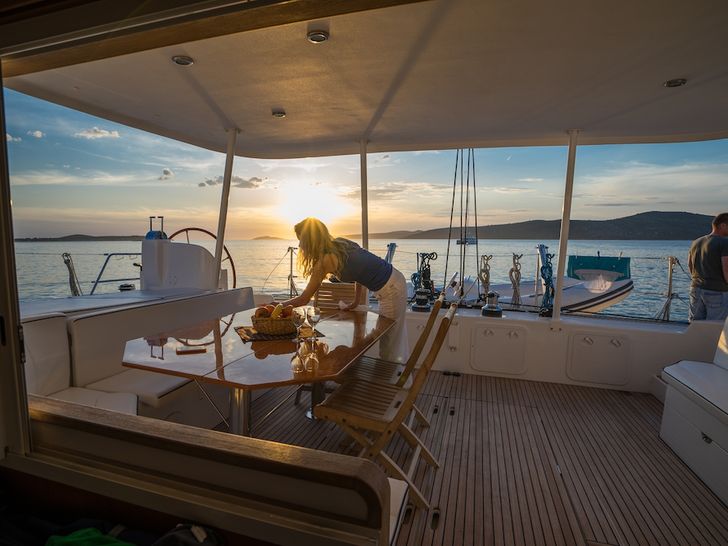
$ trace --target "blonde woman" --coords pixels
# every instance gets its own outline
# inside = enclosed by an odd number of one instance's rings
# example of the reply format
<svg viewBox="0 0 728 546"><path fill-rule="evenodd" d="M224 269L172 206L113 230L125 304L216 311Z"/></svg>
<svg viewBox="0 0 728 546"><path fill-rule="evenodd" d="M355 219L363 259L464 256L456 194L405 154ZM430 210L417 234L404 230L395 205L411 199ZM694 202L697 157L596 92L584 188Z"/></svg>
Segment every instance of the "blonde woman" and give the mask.
<svg viewBox="0 0 728 546"><path fill-rule="evenodd" d="M324 223L315 218L307 218L294 226L299 243L298 261L299 269L309 281L302 294L282 303L286 305L300 306L308 303L328 275L334 275L342 281L355 283L355 297L353 302L347 302L347 309L354 309L361 297L364 287L372 291L379 302L379 314L397 322L380 340L380 357L389 361L405 362L409 352L404 322L407 303L406 281L404 275L384 260L362 248L354 242L343 238L333 238Z"/></svg>

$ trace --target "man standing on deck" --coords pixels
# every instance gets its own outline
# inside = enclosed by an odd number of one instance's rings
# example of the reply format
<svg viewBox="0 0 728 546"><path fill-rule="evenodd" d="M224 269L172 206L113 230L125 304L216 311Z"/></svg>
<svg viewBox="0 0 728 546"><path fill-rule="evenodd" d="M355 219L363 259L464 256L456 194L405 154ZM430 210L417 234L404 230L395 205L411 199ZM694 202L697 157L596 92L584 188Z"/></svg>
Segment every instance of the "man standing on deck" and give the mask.
<svg viewBox="0 0 728 546"><path fill-rule="evenodd" d="M699 238L693 242L689 251L688 264L692 279L690 289L689 320L724 320L728 315L728 211L717 215L713 220L711 233Z"/></svg>

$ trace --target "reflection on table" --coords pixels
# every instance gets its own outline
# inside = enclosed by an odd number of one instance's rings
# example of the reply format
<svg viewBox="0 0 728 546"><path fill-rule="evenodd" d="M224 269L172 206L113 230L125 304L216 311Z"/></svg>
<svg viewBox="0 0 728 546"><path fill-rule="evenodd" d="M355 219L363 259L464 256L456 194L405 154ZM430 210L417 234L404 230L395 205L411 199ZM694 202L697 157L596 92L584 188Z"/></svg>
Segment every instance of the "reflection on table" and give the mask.
<svg viewBox="0 0 728 546"><path fill-rule="evenodd" d="M226 385L232 389L231 404L231 429L247 435L250 431L250 392L256 389L308 383L316 384L334 379L391 328L395 321L367 311L343 311L323 316L316 329L323 335L315 340L284 340L243 342L234 328L250 324L250 316L254 310L248 310L216 320L202 322L189 328L157 333L127 342L123 361L125 366L170 375L179 376L202 382Z"/></svg>

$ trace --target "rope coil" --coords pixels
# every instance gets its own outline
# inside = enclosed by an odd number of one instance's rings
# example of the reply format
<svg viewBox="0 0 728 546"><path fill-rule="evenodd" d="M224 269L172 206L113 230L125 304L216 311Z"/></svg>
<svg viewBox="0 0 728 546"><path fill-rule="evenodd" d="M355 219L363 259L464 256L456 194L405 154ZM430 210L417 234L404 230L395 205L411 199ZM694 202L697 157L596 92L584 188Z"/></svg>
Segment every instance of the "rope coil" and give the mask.
<svg viewBox="0 0 728 546"><path fill-rule="evenodd" d="M524 254L520 254L512 253L512 259L513 265L509 272L509 276L512 286L512 290L511 305L515 307L520 307L521 305L520 291L521 275L521 267L520 260Z"/></svg>

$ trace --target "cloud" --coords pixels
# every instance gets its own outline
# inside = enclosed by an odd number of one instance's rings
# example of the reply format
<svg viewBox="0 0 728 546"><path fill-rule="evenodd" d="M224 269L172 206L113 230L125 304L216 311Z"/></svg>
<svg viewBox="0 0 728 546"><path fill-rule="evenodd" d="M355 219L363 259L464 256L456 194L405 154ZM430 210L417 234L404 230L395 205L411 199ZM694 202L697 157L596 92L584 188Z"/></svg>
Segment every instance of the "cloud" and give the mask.
<svg viewBox="0 0 728 546"><path fill-rule="evenodd" d="M624 203L616 202L606 202L604 203L589 203L582 205L588 207L624 207L633 206L637 203L631 202L622 202Z"/></svg>
<svg viewBox="0 0 728 546"><path fill-rule="evenodd" d="M332 162L324 162L317 158L307 158L303 159L268 160L256 160L255 162L257 166L265 172L269 172L273 170L282 169L299 169L308 173L312 173L320 169L323 169L331 166Z"/></svg>
<svg viewBox="0 0 728 546"><path fill-rule="evenodd" d="M164 168L161 176L159 176L158 180L166 180L171 178L175 175L174 174L172 170L168 168Z"/></svg>
<svg viewBox="0 0 728 546"><path fill-rule="evenodd" d="M513 187L483 187L482 190L492 191L496 193L506 194L515 193L523 193L534 192L535 190L531 188Z"/></svg>
<svg viewBox="0 0 728 546"><path fill-rule="evenodd" d="M449 192L450 188L441 185L425 183L409 182L394 182L379 186L370 186L368 189L368 198L374 202L378 200L387 200L410 199L415 195L419 197L431 196L436 193L445 192ZM360 189L357 188L348 190L341 194L343 198L360 200Z"/></svg>
<svg viewBox="0 0 728 546"><path fill-rule="evenodd" d="M8 133L6 133L6 141L9 142L18 142L22 141L22 138L20 137L14 137Z"/></svg>
<svg viewBox="0 0 728 546"><path fill-rule="evenodd" d="M46 170L26 171L19 173L11 174L11 185L16 186L49 185L88 186L140 186L146 184L133 174L116 174L99 171L85 171L81 173L75 173L76 167L74 171L50 169Z"/></svg>
<svg viewBox="0 0 728 546"><path fill-rule="evenodd" d="M577 214L579 206L592 210L603 206L605 211L611 208L621 208L625 212L640 212L660 205L669 206L682 205L692 212L701 212L709 214L715 209L716 202L724 202L728 197L728 187L725 183L725 177L728 167L727 163L687 162L674 165L668 165L631 161L594 175L581 177L576 183L582 189L573 212Z"/></svg>
<svg viewBox="0 0 728 546"><path fill-rule="evenodd" d="M33 131L27 131L27 135L31 136L37 139L42 139L45 135L46 134L39 130L35 130Z"/></svg>
<svg viewBox="0 0 728 546"><path fill-rule="evenodd" d="M231 186L234 187L246 189L258 189L263 183L263 179L259 177L255 176L246 179L239 176L233 176L231 180ZM223 184L223 176L216 176L218 177L206 179L204 183L199 183L198 187L213 186Z"/></svg>
<svg viewBox="0 0 728 546"><path fill-rule="evenodd" d="M115 130L110 131L105 129L101 129L98 127L93 127L90 129L85 129L81 131L74 134L75 137L80 138L90 139L111 138L119 138L119 133Z"/></svg>
<svg viewBox="0 0 728 546"><path fill-rule="evenodd" d="M518 182L533 183L542 182L545 180L542 178L526 177L528 178L522 178L518 179Z"/></svg>

